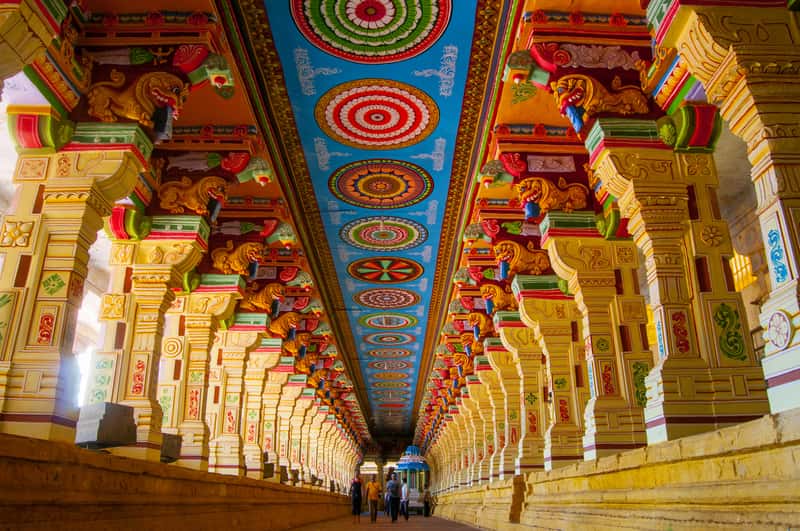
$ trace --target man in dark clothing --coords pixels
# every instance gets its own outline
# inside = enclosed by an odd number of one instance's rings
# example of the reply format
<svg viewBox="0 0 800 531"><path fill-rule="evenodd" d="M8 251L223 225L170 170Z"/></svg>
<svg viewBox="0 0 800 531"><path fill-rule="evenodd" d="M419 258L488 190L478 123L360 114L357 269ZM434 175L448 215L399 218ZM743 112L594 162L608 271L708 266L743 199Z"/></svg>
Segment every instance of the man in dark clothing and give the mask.
<svg viewBox="0 0 800 531"><path fill-rule="evenodd" d="M401 484L397 479L397 475L393 472L390 480L385 487L390 497L390 511L392 524L397 521L400 502L401 494Z"/></svg>

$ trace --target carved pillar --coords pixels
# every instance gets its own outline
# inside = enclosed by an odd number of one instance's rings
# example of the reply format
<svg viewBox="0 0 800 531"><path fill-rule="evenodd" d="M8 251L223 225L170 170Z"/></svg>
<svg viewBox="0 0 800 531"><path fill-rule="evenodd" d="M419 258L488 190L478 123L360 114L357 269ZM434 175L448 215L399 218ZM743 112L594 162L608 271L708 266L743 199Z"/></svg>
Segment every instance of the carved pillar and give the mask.
<svg viewBox="0 0 800 531"><path fill-rule="evenodd" d="M797 213L800 206L800 133L797 104L800 99L800 77L796 66L800 61L800 29L795 12L767 3L752 0L724 6L699 5L701 2L661 0L648 6L647 14L659 45L676 49L695 77L702 82L710 102L719 106L721 115L728 123L732 132L746 141L758 203L757 211L762 236L766 246L772 286L768 299L761 305L761 322L767 341L762 365L767 382L767 392L772 413L800 407L800 333L800 303L798 299L798 278L800 274L800 239L797 226Z"/></svg>
<svg viewBox="0 0 800 531"><path fill-rule="evenodd" d="M60 26L67 14L67 6L59 2L46 3L29 0L0 2L0 88L2 88L2 81L18 72L44 54L49 44L60 33Z"/></svg>
<svg viewBox="0 0 800 531"><path fill-rule="evenodd" d="M175 297L173 288L181 286L184 278L199 262L206 247L209 229L205 220L197 216L153 216L149 238L132 245L131 292L128 303L128 323L125 327L123 348L119 355L119 385L114 385L113 401L133 407L137 428L137 441L134 446L118 447L111 450L115 454L158 461L161 457L161 434L162 412L158 402L157 387L165 314ZM121 330L107 330L106 343L117 340ZM120 242L118 250L124 249L126 245Z"/></svg>
<svg viewBox="0 0 800 531"><path fill-rule="evenodd" d="M547 394L549 423L544 435L544 464L546 471L583 459L582 430L581 420L586 402L586 394L583 387L579 388L577 384L583 384L584 370L581 362L585 359L578 342L580 335L580 327L576 319L580 316L573 302L560 292L557 276L533 276L517 275L511 286L520 302L519 314L523 322L532 329L546 359Z"/></svg>
<svg viewBox="0 0 800 531"><path fill-rule="evenodd" d="M472 485L477 483L477 475L476 468L479 467L478 463L479 445L483 446L484 440L483 425L472 398L471 392L476 386L480 386L480 380L474 375L470 375L466 378L467 384L462 390L462 394L460 408L461 414L465 415L469 439L468 446L466 450L469 465L465 471L466 475L465 481L467 485ZM421 491L423 486L419 486Z"/></svg>
<svg viewBox="0 0 800 531"><path fill-rule="evenodd" d="M281 340L276 338L262 338L259 345L251 351L248 359L244 377L245 391L245 397L242 403L242 416L244 427L244 443L243 452L245 464L245 472L247 476L256 479L263 479L264 451L262 446L264 425L262 417L264 393L269 372L279 363L281 352Z"/></svg>
<svg viewBox="0 0 800 531"><path fill-rule="evenodd" d="M220 322L229 318L233 313L236 301L241 298L244 282L239 275L203 275L196 292L182 298L184 310L180 317L183 323L176 335L163 339L162 354L170 358L175 352L185 352L182 358L163 365L159 383L158 398L164 412L164 426L170 425L175 426L174 432L181 436L181 448L178 465L207 471L208 461L209 429L205 422L206 396L211 348ZM175 375L180 378L176 381L172 381Z"/></svg>
<svg viewBox="0 0 800 531"><path fill-rule="evenodd" d="M290 444L291 421L294 412L295 404L301 394L306 387L307 379L307 375L299 375L293 374L289 376L287 384L284 387L277 408L277 431L278 453L278 462L280 466L285 468L288 473L292 464L290 458L291 442Z"/></svg>
<svg viewBox="0 0 800 531"><path fill-rule="evenodd" d="M476 356L475 365L476 374L486 389L491 423L486 429L487 445L488 473L489 481L493 481L500 477L502 465L501 458L502 451L505 446L505 426L506 422L505 411L505 399L498 374L486 356Z"/></svg>
<svg viewBox="0 0 800 531"><path fill-rule="evenodd" d="M301 480L305 486L311 486L315 484L316 474L311 471L310 452L313 443L311 433L313 425L319 418L318 409L319 411L319 400L312 397L310 406L305 416L301 431L300 455L299 460L301 468Z"/></svg>
<svg viewBox="0 0 800 531"><path fill-rule="evenodd" d="M268 371L263 394L263 414L262 445L266 459L274 465L274 474L271 479L275 481L280 481L278 451L279 451L278 428L278 420L277 413L283 389L294 370L294 358L290 356L281 356L277 366Z"/></svg>
<svg viewBox="0 0 800 531"><path fill-rule="evenodd" d="M471 409L473 422L475 426L475 462L472 468L473 472L472 483L484 483L489 480L487 443L493 437L492 416L489 410L489 399L487 391L477 375L471 375L466 378L469 389L469 398L464 400L465 406Z"/></svg>
<svg viewBox="0 0 800 531"><path fill-rule="evenodd" d="M593 153L592 165L602 183L617 197L623 214L630 218L628 227L644 256L657 335L659 361L645 380L648 391L645 413L648 443L658 442L756 418L763 409L763 386L758 382L757 369L751 343L743 338L741 299L726 282L727 274L719 244L730 250L726 226L712 210L716 200L714 193L716 177L710 167L710 155L676 155L657 140L637 139L635 148L625 142L623 129L654 133L656 124L645 120L600 120L595 124L587 144ZM724 359L733 345L740 360ZM749 398L735 406L736 397ZM730 378L734 372L742 372L735 381Z"/></svg>
<svg viewBox="0 0 800 531"><path fill-rule="evenodd" d="M484 343L484 348L488 359L498 375L498 379L503 396L502 408L504 412L505 424L503 432L499 434L502 448L499 458L499 479L506 479L515 475L515 465L518 455L521 429L520 424L520 379L514 358L499 338L487 338Z"/></svg>
<svg viewBox="0 0 800 531"><path fill-rule="evenodd" d="M624 300L623 269L629 275L636 270L636 249L633 243L621 241L612 243L602 239L596 230L587 231L587 237L550 236L551 232L577 218L588 217L582 213L550 212L546 219L548 229L545 235L544 247L549 250L551 262L556 273L568 281L569 291L574 294L577 307L582 315L582 327L591 396L585 408L583 447L586 460L646 445L646 435L642 408L644 404L636 401L635 374L646 374L652 362L652 354L641 349L641 328L634 322L621 321L619 308L629 308L641 320L645 315L644 300L632 293ZM639 334L638 350L634 351L632 334ZM635 363L645 364L637 372L634 367ZM593 221L593 214L588 214L589 219Z"/></svg>
<svg viewBox="0 0 800 531"><path fill-rule="evenodd" d="M216 421L212 429L212 439L209 444L209 471L222 474L243 476L245 472L243 449L242 424L241 414L243 409L242 398L244 383L244 371L249 358L249 354L260 342L267 330L268 318L266 314L258 313L236 313L233 324L226 331L221 333L221 385L220 399L216 405Z"/></svg>
<svg viewBox="0 0 800 531"><path fill-rule="evenodd" d="M314 390L310 388L306 388L301 391L295 403L290 422L289 449L289 466L293 473L297 475L297 480L302 482L304 469L301 457L301 453L305 443L302 438L302 429L309 410L313 403L315 394Z"/></svg>
<svg viewBox="0 0 800 531"><path fill-rule="evenodd" d="M497 312L494 318L495 326L505 347L513 355L519 379L519 401L520 431L519 450L515 465L515 474L519 475L531 470L544 469L544 400L542 394L544 383L544 371L541 348L536 341L533 331L522 322L518 312Z"/></svg>
<svg viewBox="0 0 800 531"><path fill-rule="evenodd" d="M0 245L5 256L0 281L0 431L39 438L73 442L77 411L75 397L79 378L72 351L74 328L83 295L83 284L87 273L88 251L102 225L102 218L110 213L113 202L127 195L133 188L152 147L137 126L125 126L125 140L136 138L137 142L120 142L121 146L107 146L106 128L97 127L97 138L87 138L85 130L94 128L94 124L79 124L72 141L73 151L48 155L32 153L19 158L13 178L18 187L16 209L4 217L0 235ZM38 130L28 134L38 135Z"/></svg>

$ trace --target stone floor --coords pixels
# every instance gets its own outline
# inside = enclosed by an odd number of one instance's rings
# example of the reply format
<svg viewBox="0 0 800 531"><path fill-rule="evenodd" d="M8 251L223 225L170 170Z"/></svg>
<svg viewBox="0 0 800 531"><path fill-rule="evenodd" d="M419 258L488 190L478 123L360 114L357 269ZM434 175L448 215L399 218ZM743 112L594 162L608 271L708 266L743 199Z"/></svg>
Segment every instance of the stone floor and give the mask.
<svg viewBox="0 0 800 531"><path fill-rule="evenodd" d="M454 531L463 531L472 530L477 528L435 517L426 518L421 516L413 515L407 521L401 517L396 523L392 524L390 518L379 512L377 523L371 524L369 520L370 516L366 513L361 515L361 524L352 524L352 515L345 518L312 525L296 529L311 531L327 531L356 529L366 531L392 530L403 531L431 530Z"/></svg>

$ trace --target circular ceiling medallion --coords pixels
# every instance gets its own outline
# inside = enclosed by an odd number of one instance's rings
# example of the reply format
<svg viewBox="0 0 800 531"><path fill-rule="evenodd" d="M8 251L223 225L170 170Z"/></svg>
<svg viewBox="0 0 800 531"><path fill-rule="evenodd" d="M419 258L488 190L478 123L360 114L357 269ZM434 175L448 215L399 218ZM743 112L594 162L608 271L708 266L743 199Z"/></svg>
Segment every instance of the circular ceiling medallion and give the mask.
<svg viewBox="0 0 800 531"><path fill-rule="evenodd" d="M370 344L384 346L388 345L395 346L406 345L415 342L415 336L403 333L384 333L375 333L364 336L364 341Z"/></svg>
<svg viewBox="0 0 800 531"><path fill-rule="evenodd" d="M359 318L359 323L363 326L380 329L387 329L392 330L410 327L416 325L418 322L417 318L411 315L401 313L389 312L381 312L367 315Z"/></svg>
<svg viewBox="0 0 800 531"><path fill-rule="evenodd" d="M367 351L369 355L376 358L400 358L409 357L413 354L410 350L404 349L384 348Z"/></svg>
<svg viewBox="0 0 800 531"><path fill-rule="evenodd" d="M406 207L417 203L427 197L432 192L432 179L424 169L412 163L402 161L385 159L371 159L348 164L335 170L329 179L329 188L336 197L351 205L372 209L382 209Z"/></svg>
<svg viewBox="0 0 800 531"><path fill-rule="evenodd" d="M412 367L411 363L406 361L392 360L379 360L368 363L368 368L372 369L385 370L399 370L408 369Z"/></svg>
<svg viewBox="0 0 800 531"><path fill-rule="evenodd" d="M340 232L340 238L350 245L361 249L375 251L400 251L415 247L423 243L428 238L428 231L424 226L412 220L393 217L372 217L358 219L350 222L343 227Z"/></svg>
<svg viewBox="0 0 800 531"><path fill-rule="evenodd" d="M368 307L380 309L391 309L407 307L420 303L420 295L408 290L395 288L376 288L362 291L354 296L354 302Z"/></svg>
<svg viewBox="0 0 800 531"><path fill-rule="evenodd" d="M291 13L296 25L305 38L318 48L336 57L360 63L386 63L400 61L416 56L431 47L441 36L447 27L451 13L451 0L291 0Z"/></svg>
<svg viewBox="0 0 800 531"><path fill-rule="evenodd" d="M374 382L372 385L373 388L380 389L399 389L411 387L408 382L396 381L382 381L380 382Z"/></svg>
<svg viewBox="0 0 800 531"><path fill-rule="evenodd" d="M424 268L415 261L403 258L387 257L376 257L362 259L352 262L348 268L348 273L354 278L366 282L390 284L412 281L420 277L424 273Z"/></svg>
<svg viewBox="0 0 800 531"><path fill-rule="evenodd" d="M370 393L376 396L395 397L399 397L408 395L411 392L407 390L375 390Z"/></svg>
<svg viewBox="0 0 800 531"><path fill-rule="evenodd" d="M320 98L315 107L315 118L320 128L333 139L347 146L369 150L396 149L416 144L429 136L439 123L439 111L435 101L422 91L410 85L383 79L360 79L341 84L331 89Z"/></svg>
<svg viewBox="0 0 800 531"><path fill-rule="evenodd" d="M391 372L381 372L373 374L373 378L380 380L401 380L410 376L407 373L390 371Z"/></svg>

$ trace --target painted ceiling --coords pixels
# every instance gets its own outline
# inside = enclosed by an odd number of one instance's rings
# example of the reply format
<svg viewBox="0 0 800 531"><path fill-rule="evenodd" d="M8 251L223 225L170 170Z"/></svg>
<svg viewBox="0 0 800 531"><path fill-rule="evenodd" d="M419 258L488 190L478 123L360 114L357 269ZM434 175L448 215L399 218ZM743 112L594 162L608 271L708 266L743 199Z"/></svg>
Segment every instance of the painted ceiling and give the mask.
<svg viewBox="0 0 800 531"><path fill-rule="evenodd" d="M406 432L410 429L415 391L420 372L443 221L450 181L464 176L453 176L453 157L462 109L474 29L477 0L449 0L294 0L264 3L285 78L285 82L324 229L317 237L326 239L334 262L336 278L342 293L348 323L377 432Z"/></svg>

